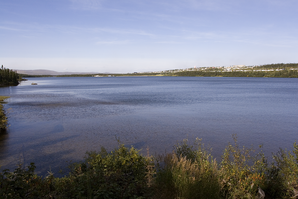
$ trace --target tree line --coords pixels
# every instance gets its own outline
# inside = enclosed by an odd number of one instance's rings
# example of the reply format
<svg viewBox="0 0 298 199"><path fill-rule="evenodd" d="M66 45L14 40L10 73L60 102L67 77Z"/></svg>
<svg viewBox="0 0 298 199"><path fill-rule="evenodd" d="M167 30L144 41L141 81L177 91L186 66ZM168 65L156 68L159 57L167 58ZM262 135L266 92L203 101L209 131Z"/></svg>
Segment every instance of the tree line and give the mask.
<svg viewBox="0 0 298 199"><path fill-rule="evenodd" d="M4 66L2 65L0 69L0 86L15 86L19 84L20 77L18 73L10 69L2 67Z"/></svg>
<svg viewBox="0 0 298 199"><path fill-rule="evenodd" d="M254 69L262 68L267 69L285 69L294 68L298 68L298 63L276 63L274 64L268 64L257 66L254 67Z"/></svg>
<svg viewBox="0 0 298 199"><path fill-rule="evenodd" d="M223 72L218 71L214 72L196 71L186 71L174 73L165 74L165 76L195 76L214 77L218 77L216 76L225 77L270 77L289 78L298 78L298 71L296 70L285 70L281 71L255 71L245 72L241 71Z"/></svg>

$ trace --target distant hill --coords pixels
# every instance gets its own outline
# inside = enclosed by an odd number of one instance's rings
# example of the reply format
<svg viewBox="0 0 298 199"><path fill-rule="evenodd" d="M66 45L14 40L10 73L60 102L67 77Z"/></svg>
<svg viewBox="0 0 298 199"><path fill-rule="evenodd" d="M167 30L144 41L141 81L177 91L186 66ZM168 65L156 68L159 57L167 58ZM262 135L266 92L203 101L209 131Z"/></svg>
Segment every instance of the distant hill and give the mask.
<svg viewBox="0 0 298 199"><path fill-rule="evenodd" d="M88 73L84 72L60 72L49 70L45 70L39 69L41 70L17 70L16 69L17 73L21 74L32 75L55 75L53 76L58 75L63 75L80 74L96 74L93 72Z"/></svg>

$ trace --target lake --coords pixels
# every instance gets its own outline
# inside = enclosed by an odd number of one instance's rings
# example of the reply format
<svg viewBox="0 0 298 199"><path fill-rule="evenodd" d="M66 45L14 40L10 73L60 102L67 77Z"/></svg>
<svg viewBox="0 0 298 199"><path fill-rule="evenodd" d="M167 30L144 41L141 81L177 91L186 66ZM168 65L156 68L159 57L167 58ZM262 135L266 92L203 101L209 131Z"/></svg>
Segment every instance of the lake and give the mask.
<svg viewBox="0 0 298 199"><path fill-rule="evenodd" d="M290 149L298 136L298 79L282 78L244 78L202 77L65 77L52 77L50 78L31 78L15 87L0 88L0 95L6 95L10 96L4 105L9 121L10 126L6 134L0 136L0 161L1 169L7 168L12 170L19 163L27 165L35 161L37 174L46 175L50 169L59 177L59 169L66 171L66 167L69 163L82 160L86 151L98 151L103 146L110 151L117 146L118 140L127 146L132 145L146 155L147 146L151 154L171 152L176 143L186 138L192 144L196 137L202 138L206 146L212 147L212 155L219 160L223 151L229 142L233 142L232 135L237 133L239 145L252 146L256 148L263 143L263 150L267 156L277 152L280 147ZM31 85L32 81L39 85Z"/></svg>

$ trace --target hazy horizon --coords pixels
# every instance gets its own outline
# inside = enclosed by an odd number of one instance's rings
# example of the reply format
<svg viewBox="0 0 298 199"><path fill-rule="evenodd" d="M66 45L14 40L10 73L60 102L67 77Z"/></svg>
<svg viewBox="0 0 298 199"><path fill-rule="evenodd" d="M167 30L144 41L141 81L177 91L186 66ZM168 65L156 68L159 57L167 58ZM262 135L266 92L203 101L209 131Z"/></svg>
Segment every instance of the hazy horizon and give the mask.
<svg viewBox="0 0 298 199"><path fill-rule="evenodd" d="M0 64L7 68L23 70L53 70L59 72L129 73L134 72L160 71L180 68L243 65L258 65L276 63L297 63L298 41L298 29L297 25L298 13L298 2L294 0L253 0L249 1L237 0L222 1L218 0L144 0L140 1L132 0L123 1L115 0L47 0L43 1L33 0L22 1L14 0L6 1L0 0Z"/></svg>

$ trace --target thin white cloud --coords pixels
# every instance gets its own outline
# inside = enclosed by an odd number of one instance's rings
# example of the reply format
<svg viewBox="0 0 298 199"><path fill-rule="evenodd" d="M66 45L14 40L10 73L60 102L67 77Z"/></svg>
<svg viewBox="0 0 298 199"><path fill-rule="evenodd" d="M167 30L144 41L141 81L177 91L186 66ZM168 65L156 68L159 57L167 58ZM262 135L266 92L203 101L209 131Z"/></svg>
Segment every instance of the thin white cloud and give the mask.
<svg viewBox="0 0 298 199"><path fill-rule="evenodd" d="M95 10L100 9L102 4L103 0L69 0L71 3L71 7L72 9L83 10Z"/></svg>
<svg viewBox="0 0 298 199"><path fill-rule="evenodd" d="M214 0L184 0L181 2L183 2L188 6L189 6L194 9L205 10L218 10L223 9L224 5L224 4L228 3L226 1Z"/></svg>
<svg viewBox="0 0 298 199"><path fill-rule="evenodd" d="M17 31L22 31L22 30L14 28L2 26L0 26L0 29L4 30Z"/></svg>
<svg viewBox="0 0 298 199"><path fill-rule="evenodd" d="M106 32L116 34L130 34L134 35L151 36L156 36L153 34L142 30L126 29L125 30L123 29L105 28L90 28L87 30L95 32Z"/></svg>
<svg viewBox="0 0 298 199"><path fill-rule="evenodd" d="M226 9L231 2L236 3L234 2L238 2L234 0L228 0L224 1L220 0L162 0L157 2L147 1L147 4L150 5L154 4L167 10L170 10L175 12L180 11L186 8L188 9L201 10L206 10L213 11Z"/></svg>
<svg viewBox="0 0 298 199"><path fill-rule="evenodd" d="M86 27L77 26L49 25L45 24L27 23L20 23L8 22L1 24L1 21L0 23L0 29L8 30L13 31L22 31L31 32L29 31L36 33L41 32L41 33L54 31L56 32L60 32L68 34L81 34L90 33L94 34L103 32L106 33L114 34L131 35L137 35L151 37L155 37L156 35L146 31L137 29L128 29L108 28Z"/></svg>
<svg viewBox="0 0 298 199"><path fill-rule="evenodd" d="M205 32L201 31L203 32L193 31L183 31L187 33L183 36L184 39L189 40L199 40L203 39L207 40L218 39L225 39L226 37L223 33L215 32Z"/></svg>
<svg viewBox="0 0 298 199"><path fill-rule="evenodd" d="M118 40L113 40L109 41L99 41L95 43L98 45L124 45L129 43L129 41L127 40L120 41Z"/></svg>
<svg viewBox="0 0 298 199"><path fill-rule="evenodd" d="M171 35L167 35L167 38L174 38L176 39L185 41L186 40L200 40L205 39L203 40L221 39L225 39L227 38L226 34L222 31L221 32L217 31L196 31L195 29L189 28L183 29L168 27L161 27L171 33ZM226 33L229 34L231 33ZM166 41L168 41L167 39Z"/></svg>
<svg viewBox="0 0 298 199"><path fill-rule="evenodd" d="M183 44L183 42L173 41L158 41L154 43L158 44Z"/></svg>
<svg viewBox="0 0 298 199"><path fill-rule="evenodd" d="M127 35L137 35L151 37L155 37L156 35L152 33L143 30L133 29L126 29L110 28L106 28L88 27L70 26L50 26L52 27L47 27L49 28L56 29L62 32L67 33L77 34L84 33L90 33L94 34L99 33L106 33L118 35L118 34Z"/></svg>
<svg viewBox="0 0 298 199"><path fill-rule="evenodd" d="M296 39L296 41L291 40L287 41L285 40L281 41L277 41L273 42L271 41L265 42L267 41L262 41L246 40L248 39L244 40L244 39L242 40L235 40L235 42L244 43L253 45L258 46L263 46L279 48L291 48L293 47L293 43L296 43L297 45L298 41Z"/></svg>

